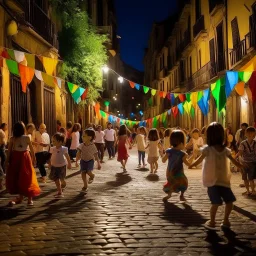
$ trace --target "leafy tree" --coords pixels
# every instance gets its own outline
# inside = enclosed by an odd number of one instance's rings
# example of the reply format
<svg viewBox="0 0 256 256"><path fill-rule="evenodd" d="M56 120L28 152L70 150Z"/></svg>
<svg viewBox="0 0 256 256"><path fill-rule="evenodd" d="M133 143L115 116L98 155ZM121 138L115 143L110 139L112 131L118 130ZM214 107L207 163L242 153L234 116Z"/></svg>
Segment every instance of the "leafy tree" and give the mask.
<svg viewBox="0 0 256 256"><path fill-rule="evenodd" d="M80 86L89 88L88 98L85 103L90 103L99 97L99 92L102 91L102 73L101 68L107 61L107 51L104 45L107 39L107 36L98 34L95 27L91 25L87 13L80 6L80 0L51 0L51 4L56 13L57 18L60 22L59 45L60 54L64 61L60 72L63 77L69 81ZM84 105L84 102L80 103Z"/></svg>

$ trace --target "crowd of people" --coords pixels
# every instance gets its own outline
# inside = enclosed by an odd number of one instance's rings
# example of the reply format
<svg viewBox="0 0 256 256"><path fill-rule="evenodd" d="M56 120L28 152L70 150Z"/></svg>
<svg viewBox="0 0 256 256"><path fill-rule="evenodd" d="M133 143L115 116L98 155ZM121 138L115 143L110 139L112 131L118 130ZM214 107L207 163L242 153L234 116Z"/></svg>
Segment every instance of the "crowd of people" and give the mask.
<svg viewBox="0 0 256 256"><path fill-rule="evenodd" d="M12 136L8 142L7 156L6 151L7 140L6 136L7 124L1 124L0 129L0 156L1 160L0 171L0 190L4 189L4 179L7 192L18 196L9 202L10 206L21 203L26 196L28 206L33 206L33 198L41 193L36 175L35 166L39 169L40 175L39 182L46 183L47 177L55 182L57 191L55 198L63 198L66 185L66 168L71 169L72 161L76 167L80 166L81 176L83 183L82 192L87 193L88 185L94 181L95 175L93 171L95 165L100 170L104 162L104 156L106 149L108 154L108 160L118 159L124 172L127 172L126 166L129 158L128 150L137 147L138 153L138 168L146 168L148 163L150 174L155 175L158 171L158 162L160 158L163 163L168 162L166 169L166 182L162 190L167 194L163 199L164 203L175 193L180 193L180 200L185 201L185 193L188 187L188 180L184 172L183 163L190 168L201 166L202 161L202 177L204 186L208 188L208 195L212 205L210 211L210 220L205 223L207 228L215 228L215 218L218 208L224 201L226 206L222 225L230 228L229 216L232 210L233 203L236 199L231 189L231 171L241 171L246 190L243 195L247 196L256 195L254 179L256 178L256 132L254 127L250 127L244 122L233 137L231 126L224 129L221 124L214 122L200 130L196 128L190 131L179 127L171 128L148 129L144 127L133 127L131 132L125 125L114 128L110 122L104 131L100 125L89 124L84 131L79 123L68 122L65 129L57 120L57 131L50 140L45 124L41 124L36 132L34 124L25 125L20 121L13 126ZM45 166L47 163L50 171L48 176Z"/></svg>

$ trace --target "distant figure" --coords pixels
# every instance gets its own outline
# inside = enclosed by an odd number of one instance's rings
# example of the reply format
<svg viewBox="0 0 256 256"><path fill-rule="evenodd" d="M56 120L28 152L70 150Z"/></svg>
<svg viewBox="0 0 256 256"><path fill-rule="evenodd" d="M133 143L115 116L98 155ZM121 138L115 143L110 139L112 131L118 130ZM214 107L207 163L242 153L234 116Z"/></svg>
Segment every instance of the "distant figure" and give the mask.
<svg viewBox="0 0 256 256"><path fill-rule="evenodd" d="M5 154L7 142L6 132L8 129L8 127L6 123L2 123L0 127L0 150L1 166L3 171L5 174L5 167L6 153Z"/></svg>
<svg viewBox="0 0 256 256"><path fill-rule="evenodd" d="M57 122L57 131L58 133L61 127L61 123L58 119Z"/></svg>
<svg viewBox="0 0 256 256"><path fill-rule="evenodd" d="M114 129L112 127L112 123L109 122L107 125L107 129L104 130L105 135L105 139L106 147L108 151L109 156L109 160L113 159L115 156L115 149L114 145L116 141L116 133Z"/></svg>
<svg viewBox="0 0 256 256"><path fill-rule="evenodd" d="M249 125L246 123L242 123L241 126L241 128L236 132L235 137L236 142L237 146L238 148L240 144L240 143L246 139L245 132Z"/></svg>

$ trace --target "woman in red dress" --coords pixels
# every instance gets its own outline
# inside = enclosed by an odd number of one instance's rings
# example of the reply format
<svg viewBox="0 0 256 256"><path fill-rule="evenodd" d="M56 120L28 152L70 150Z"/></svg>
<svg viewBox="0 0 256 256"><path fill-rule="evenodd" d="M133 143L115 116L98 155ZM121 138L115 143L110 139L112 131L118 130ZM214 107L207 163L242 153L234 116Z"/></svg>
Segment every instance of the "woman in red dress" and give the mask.
<svg viewBox="0 0 256 256"><path fill-rule="evenodd" d="M118 147L118 156L117 161L121 162L122 167L124 172L126 172L126 164L129 156L127 152L127 149L126 144L128 144L130 149L132 148L131 143L130 143L128 134L129 132L128 127L127 129L126 125L121 125L119 129L117 142L116 143Z"/></svg>
<svg viewBox="0 0 256 256"><path fill-rule="evenodd" d="M14 125L13 130L13 137L10 138L6 163L6 187L7 191L11 194L16 194L20 195L13 200L9 202L10 206L21 203L25 195L28 199L28 207L33 205L32 197L40 195L40 189L37 180L36 173L33 167L35 164L35 156L34 152L29 136L25 135L25 125L21 122L19 122Z"/></svg>

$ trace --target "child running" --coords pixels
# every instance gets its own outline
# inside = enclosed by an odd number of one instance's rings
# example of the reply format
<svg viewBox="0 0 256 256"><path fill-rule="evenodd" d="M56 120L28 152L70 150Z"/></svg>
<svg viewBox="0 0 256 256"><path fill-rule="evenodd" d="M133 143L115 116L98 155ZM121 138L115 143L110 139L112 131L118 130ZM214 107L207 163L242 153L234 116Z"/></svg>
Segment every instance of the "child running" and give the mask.
<svg viewBox="0 0 256 256"><path fill-rule="evenodd" d="M63 146L63 145L65 141L65 136L61 133L57 133L52 137L52 142L54 146L50 148L51 157L50 162L51 160L51 171L49 177L49 179L53 180L55 182L57 189L57 194L53 197L57 198L61 198L64 197L63 191L66 187L66 183L65 179L66 175L66 167L71 170L71 163L70 158L68 152L68 148Z"/></svg>
<svg viewBox="0 0 256 256"><path fill-rule="evenodd" d="M165 163L168 159L168 166L166 172L167 182L164 186L164 192L168 194L168 195L162 199L165 203L172 195L172 193L177 193L181 192L180 197L180 201L186 201L184 194L187 189L188 185L188 181L186 176L184 172L183 163L185 163L188 167L191 163L187 160L188 156L183 150L185 147L186 141L186 137L183 131L179 130L174 130L170 137L170 143L172 147L166 150L161 162Z"/></svg>
<svg viewBox="0 0 256 256"><path fill-rule="evenodd" d="M40 189L37 180L35 171L33 167L36 163L34 150L31 142L29 136L25 135L25 125L21 122L19 122L14 125L13 130L13 137L11 137L9 142L8 149L6 164L6 187L7 191L11 194L18 194L20 195L8 203L10 206L21 203L26 195L27 199L28 197L27 205L32 207L33 203L32 198L40 194ZM30 154L28 150L28 146L30 150Z"/></svg>
<svg viewBox="0 0 256 256"><path fill-rule="evenodd" d="M210 211L210 219L205 223L205 227L209 229L214 229L216 225L215 219L218 208L224 201L226 205L225 206L224 220L220 226L228 228L231 226L229 219L230 214L233 208L233 203L236 199L231 189L230 180L231 179L230 164L229 159L235 165L240 168L244 167L231 156L231 151L224 146L224 129L220 123L214 122L208 126L206 132L206 136L207 146L203 147L202 154L190 167L191 168L198 165L204 160L202 170L203 168L203 185L208 188L208 195L212 205Z"/></svg>
<svg viewBox="0 0 256 256"><path fill-rule="evenodd" d="M170 139L170 138L172 131L169 127L168 130L167 128L164 132L163 145L163 150L165 151L170 148L171 148Z"/></svg>
<svg viewBox="0 0 256 256"><path fill-rule="evenodd" d="M128 132L129 132L126 126L127 125L121 125L119 129L118 135L116 143L118 146L118 154L117 161L121 162L122 167L124 172L126 172L126 164L129 156L127 152L127 149L126 144L128 144L130 149L132 148L131 144L129 140Z"/></svg>
<svg viewBox="0 0 256 256"><path fill-rule="evenodd" d="M138 133L135 139L136 144L137 143L138 155L138 159L139 163L138 166L140 169L141 165L141 160L144 168L146 167L145 161L145 157L146 139L146 131L145 127L142 126L138 128Z"/></svg>
<svg viewBox="0 0 256 256"><path fill-rule="evenodd" d="M84 130L82 138L83 139L83 143L78 146L77 150L76 161L80 160L80 169L82 178L84 185L82 189L83 193L88 191L88 182L90 185L93 181L95 176L92 172L94 167L94 161L96 160L98 164L98 169L100 169L101 168L100 161L98 157L98 152L96 147L93 141L95 138L95 132L94 130L89 128L89 129ZM89 180L87 183L87 174L89 176Z"/></svg>
<svg viewBox="0 0 256 256"><path fill-rule="evenodd" d="M158 131L154 128L152 128L149 132L148 136L148 140L149 140L147 147L146 145L146 150L148 147L148 160L147 160L150 165L150 173L155 174L153 173L157 173L158 168L159 150L162 150L162 146L160 144L160 140Z"/></svg>

